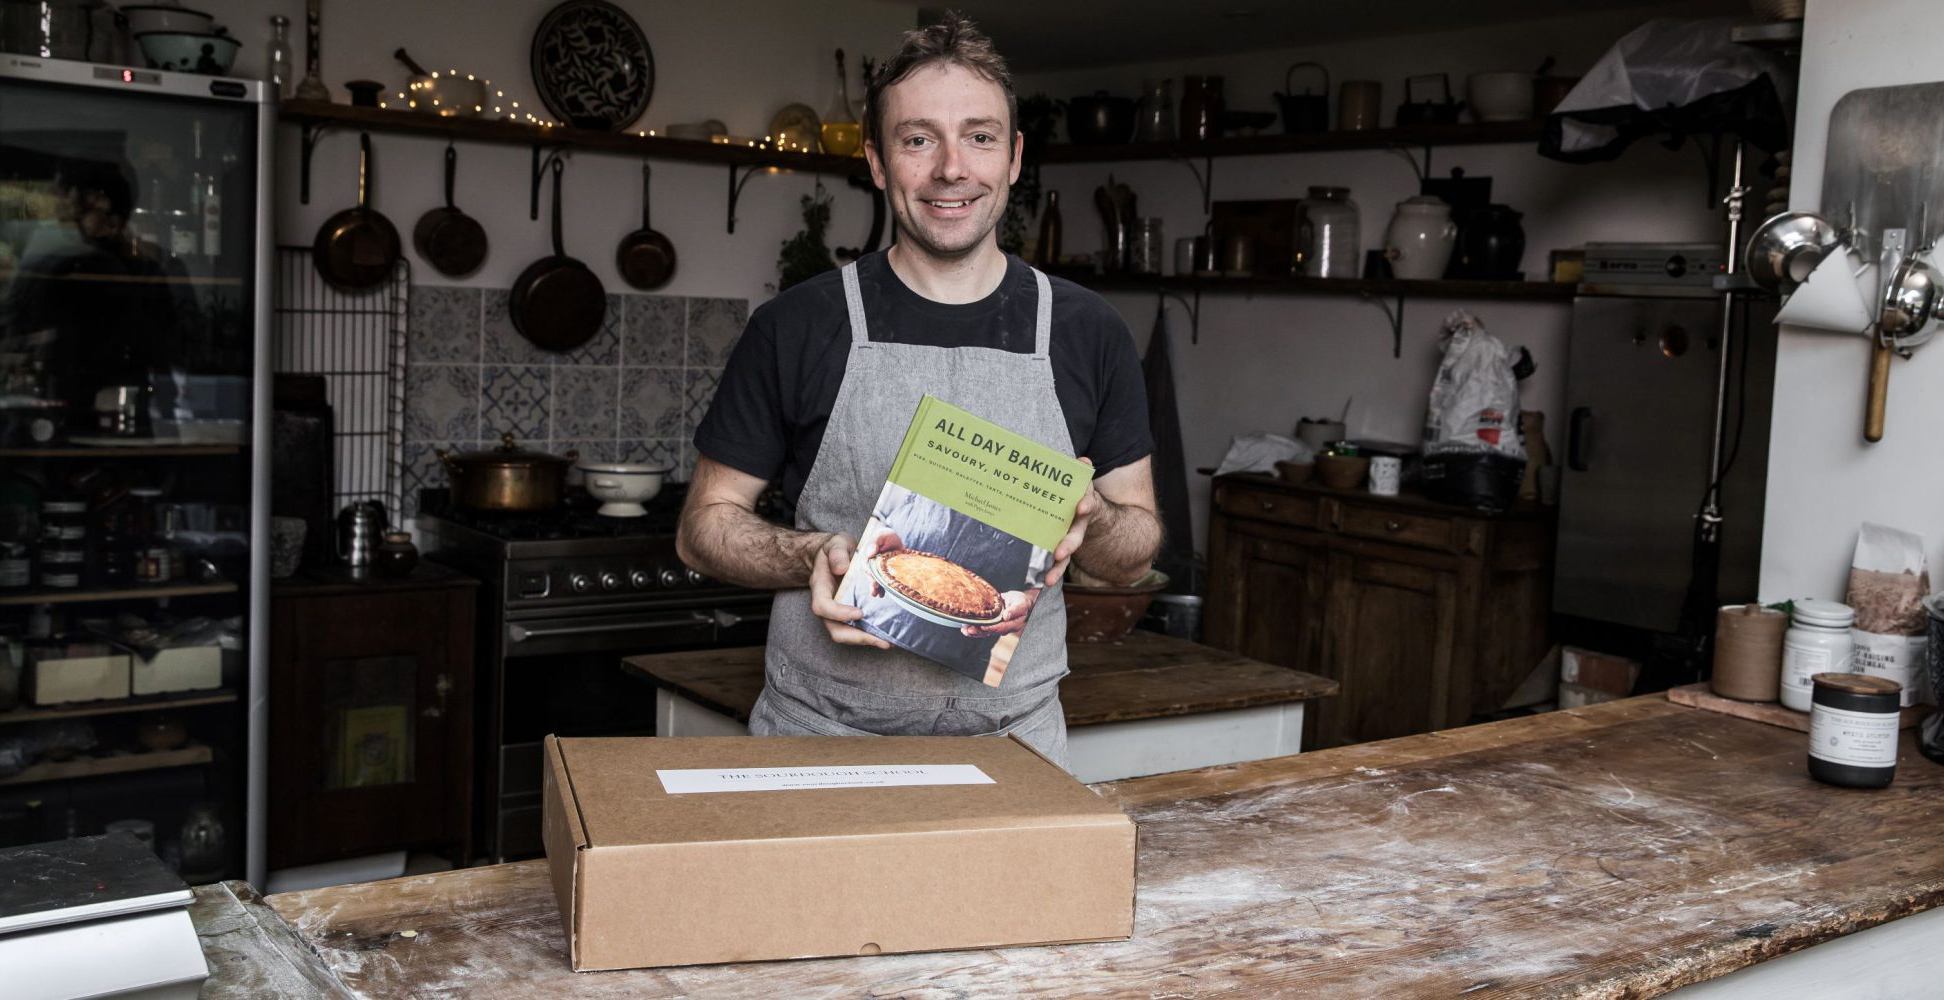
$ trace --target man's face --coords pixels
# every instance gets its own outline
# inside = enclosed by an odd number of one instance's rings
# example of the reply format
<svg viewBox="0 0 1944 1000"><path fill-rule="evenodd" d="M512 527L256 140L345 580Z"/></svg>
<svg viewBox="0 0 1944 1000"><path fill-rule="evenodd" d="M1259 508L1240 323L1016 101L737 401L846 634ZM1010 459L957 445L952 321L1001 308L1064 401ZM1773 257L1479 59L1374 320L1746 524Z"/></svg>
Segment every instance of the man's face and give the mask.
<svg viewBox="0 0 1944 1000"><path fill-rule="evenodd" d="M965 257L990 240L1006 206L1009 189L1020 173L1020 139L1010 128L1008 105L1002 88L972 70L946 61L921 68L884 91L883 149L866 145L874 180L884 190L900 227L899 236L935 258Z"/></svg>

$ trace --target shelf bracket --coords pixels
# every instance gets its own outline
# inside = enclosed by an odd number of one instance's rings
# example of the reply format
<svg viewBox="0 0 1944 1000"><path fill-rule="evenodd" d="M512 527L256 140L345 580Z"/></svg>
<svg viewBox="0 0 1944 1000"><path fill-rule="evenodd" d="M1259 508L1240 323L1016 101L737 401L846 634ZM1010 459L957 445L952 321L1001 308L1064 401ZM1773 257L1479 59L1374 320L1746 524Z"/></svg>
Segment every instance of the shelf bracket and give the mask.
<svg viewBox="0 0 1944 1000"><path fill-rule="evenodd" d="M1401 346L1405 299L1402 294L1395 297L1395 308L1381 297L1366 291L1357 293L1363 300L1377 306L1385 313L1391 329L1393 344L1393 358L1401 358Z"/></svg>
<svg viewBox="0 0 1944 1000"><path fill-rule="evenodd" d="M306 121L302 126L301 137L300 197L300 204L308 205L310 201L312 160L317 141L323 132L328 131L332 126L326 123Z"/></svg>
<svg viewBox="0 0 1944 1000"><path fill-rule="evenodd" d="M1164 288L1159 291L1161 309L1165 309L1167 300L1171 298L1180 303L1189 316L1191 345L1199 345L1199 312L1201 293L1199 288L1194 289L1192 303L1177 292L1171 292Z"/></svg>
<svg viewBox="0 0 1944 1000"><path fill-rule="evenodd" d="M543 178L553 159L564 157L566 148L564 145L535 143L531 147L531 166L529 216L531 221L539 221L540 192Z"/></svg>
<svg viewBox="0 0 1944 1000"><path fill-rule="evenodd" d="M1209 214L1211 202L1212 176L1212 153L1204 158L1204 165L1199 168L1193 163L1192 158L1185 156L1177 157L1175 161L1180 163L1193 173L1198 183L1202 196L1202 205L1204 216Z"/></svg>
<svg viewBox="0 0 1944 1000"><path fill-rule="evenodd" d="M743 188L753 176L762 173L790 169L785 165L765 162L746 165L738 178L739 165L733 163L729 165L729 181L726 228L727 232L731 234L735 232L736 210Z"/></svg>

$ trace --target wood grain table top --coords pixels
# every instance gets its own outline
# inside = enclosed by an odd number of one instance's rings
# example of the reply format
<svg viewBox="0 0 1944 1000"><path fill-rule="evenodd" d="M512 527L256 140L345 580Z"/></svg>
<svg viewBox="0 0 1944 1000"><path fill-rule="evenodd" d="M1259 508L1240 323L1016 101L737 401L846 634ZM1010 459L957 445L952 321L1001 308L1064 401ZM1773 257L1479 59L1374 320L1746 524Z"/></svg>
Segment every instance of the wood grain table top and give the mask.
<svg viewBox="0 0 1944 1000"><path fill-rule="evenodd" d="M271 896L266 901L352 996L822 997L1077 996L1095 997L1386 996L1644 998L1944 903L1944 769L1922 758L1906 732L1896 782L1879 792L1821 786L1806 775L1804 734L1647 697L1439 733L1096 786L1140 823L1136 932L1132 940L1097 944L573 974L543 861Z"/></svg>
<svg viewBox="0 0 1944 1000"><path fill-rule="evenodd" d="M1340 687L1336 681L1138 628L1119 641L1068 644L1070 674L1060 682L1060 695L1069 728L1111 722L1161 718L1300 701L1332 696ZM625 659L623 669L745 724L763 685L763 646L642 655Z"/></svg>

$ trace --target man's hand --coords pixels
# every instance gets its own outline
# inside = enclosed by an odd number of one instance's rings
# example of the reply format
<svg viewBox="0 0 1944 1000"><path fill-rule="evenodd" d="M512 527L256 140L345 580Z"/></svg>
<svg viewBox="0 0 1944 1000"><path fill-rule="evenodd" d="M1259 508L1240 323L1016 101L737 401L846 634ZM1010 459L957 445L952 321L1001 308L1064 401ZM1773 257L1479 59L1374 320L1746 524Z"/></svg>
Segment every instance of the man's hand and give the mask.
<svg viewBox="0 0 1944 1000"><path fill-rule="evenodd" d="M962 635L972 638L992 637L1018 632L1025 626L1028 614L1036 601L1039 589L1023 591L1013 591L1002 593L1003 611L999 621L987 626L966 626L961 629Z"/></svg>
<svg viewBox="0 0 1944 1000"><path fill-rule="evenodd" d="M1073 555L1084 542L1089 523L1105 502L1090 479L1087 491L1077 505L1074 518L1068 530L1054 550L1054 563L1046 575L1044 586L1051 587L1057 584L1064 575ZM1092 467L1091 459L1082 456L1079 460Z"/></svg>
<svg viewBox="0 0 1944 1000"><path fill-rule="evenodd" d="M809 588L812 611L821 618L830 638L840 644L865 645L883 649L891 648L890 644L850 624L864 616L860 608L838 602L835 595L837 584L848 570L853 557L854 541L846 535L832 533L813 555Z"/></svg>

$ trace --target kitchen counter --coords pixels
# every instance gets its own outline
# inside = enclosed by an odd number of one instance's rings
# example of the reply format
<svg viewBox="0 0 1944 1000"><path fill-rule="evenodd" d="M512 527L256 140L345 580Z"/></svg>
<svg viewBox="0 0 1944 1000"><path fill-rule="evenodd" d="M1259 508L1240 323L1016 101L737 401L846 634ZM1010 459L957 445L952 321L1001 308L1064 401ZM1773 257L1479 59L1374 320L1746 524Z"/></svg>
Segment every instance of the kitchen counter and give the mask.
<svg viewBox="0 0 1944 1000"><path fill-rule="evenodd" d="M1944 770L1919 757L1907 731L1896 783L1868 793L1819 785L1805 775L1804 734L1645 698L1289 757L1099 785L1141 824L1135 938L1102 944L573 974L543 861L271 896L264 902L306 943L335 986L355 996L589 997L992 996L1214 997L1271 995L1646 998L1722 976L1690 993L1720 996L1722 984L1752 984L1736 995L1833 995L1765 984L1746 977L1844 946L1840 936L1918 928L1936 938L1944 891ZM1845 986L1915 966L1936 949L1915 943L1836 963Z"/></svg>
<svg viewBox="0 0 1944 1000"><path fill-rule="evenodd" d="M1069 675L1060 684L1073 773L1084 781L1097 782L1297 753L1301 748L1305 703L1337 693L1338 682L1181 639L1137 629L1118 641L1068 643ZM657 685L656 734L666 736L746 735L750 712L764 684L763 646L633 656L624 661L623 669Z"/></svg>

